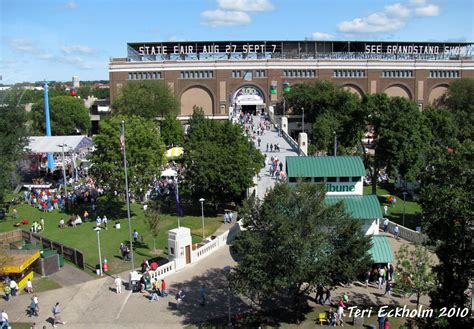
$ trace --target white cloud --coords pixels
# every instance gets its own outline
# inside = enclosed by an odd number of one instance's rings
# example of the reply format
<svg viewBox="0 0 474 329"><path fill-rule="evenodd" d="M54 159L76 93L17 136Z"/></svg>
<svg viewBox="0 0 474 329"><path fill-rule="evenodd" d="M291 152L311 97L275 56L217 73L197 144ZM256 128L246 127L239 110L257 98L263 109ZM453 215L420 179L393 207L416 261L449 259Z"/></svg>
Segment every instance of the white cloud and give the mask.
<svg viewBox="0 0 474 329"><path fill-rule="evenodd" d="M384 13L378 12L380 13L373 13L366 17L353 19L352 21L344 21L338 24L339 31L346 33L373 33L390 32L395 31L401 28L405 25L405 20L400 18L390 17Z"/></svg>
<svg viewBox="0 0 474 329"><path fill-rule="evenodd" d="M216 10L208 10L201 13L205 20L204 24L212 27L225 26L247 25L251 22L251 18L247 13L240 11L227 11L218 9Z"/></svg>
<svg viewBox="0 0 474 329"><path fill-rule="evenodd" d="M96 51L92 48L88 46L82 45L71 45L69 46L63 46L61 47L61 51L67 54L77 53L84 54L91 54L95 52Z"/></svg>
<svg viewBox="0 0 474 329"><path fill-rule="evenodd" d="M47 53L42 53L37 56L38 59L47 60L51 60L55 58L53 54Z"/></svg>
<svg viewBox="0 0 474 329"><path fill-rule="evenodd" d="M260 12L266 11L270 11L274 9L274 7L269 0L217 0L220 9L236 11Z"/></svg>
<svg viewBox="0 0 474 329"><path fill-rule="evenodd" d="M426 0L410 0L410 3L415 6L421 6L425 4L426 2Z"/></svg>
<svg viewBox="0 0 474 329"><path fill-rule="evenodd" d="M407 17L410 15L411 11L410 9L403 5L399 3L397 3L395 4L386 6L385 8L385 12L388 14L400 17Z"/></svg>
<svg viewBox="0 0 474 329"><path fill-rule="evenodd" d="M440 9L437 5L433 5L432 4L425 6L416 8L415 11L416 15L419 16L438 16L440 13Z"/></svg>
<svg viewBox="0 0 474 329"><path fill-rule="evenodd" d="M71 1L67 3L64 6L65 9L69 9L73 10L78 8L79 6L75 1Z"/></svg>
<svg viewBox="0 0 474 329"><path fill-rule="evenodd" d="M10 39L9 42L10 47L17 51L22 52L27 52L32 53L37 51L37 49L30 40L26 39L17 38L15 39Z"/></svg>
<svg viewBox="0 0 474 329"><path fill-rule="evenodd" d="M313 32L312 34L312 38L316 40L329 40L335 37L331 34L320 32Z"/></svg>

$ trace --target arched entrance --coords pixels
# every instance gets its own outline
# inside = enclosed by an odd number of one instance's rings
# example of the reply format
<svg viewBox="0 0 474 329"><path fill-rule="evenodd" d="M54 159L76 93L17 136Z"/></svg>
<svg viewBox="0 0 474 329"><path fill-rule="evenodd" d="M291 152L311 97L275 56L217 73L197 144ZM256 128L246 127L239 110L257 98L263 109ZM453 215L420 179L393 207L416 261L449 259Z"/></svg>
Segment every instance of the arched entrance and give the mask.
<svg viewBox="0 0 474 329"><path fill-rule="evenodd" d="M244 85L239 88L233 95L231 101L235 109L239 110L246 113L256 114L257 110L259 111L265 108L265 99L264 94L261 89L253 85Z"/></svg>
<svg viewBox="0 0 474 329"><path fill-rule="evenodd" d="M211 93L205 88L201 86L193 86L184 91L184 92L181 96L180 102L181 104L181 116L191 116L193 113L193 107L196 106L201 107L203 110L205 115L213 115L213 97Z"/></svg>

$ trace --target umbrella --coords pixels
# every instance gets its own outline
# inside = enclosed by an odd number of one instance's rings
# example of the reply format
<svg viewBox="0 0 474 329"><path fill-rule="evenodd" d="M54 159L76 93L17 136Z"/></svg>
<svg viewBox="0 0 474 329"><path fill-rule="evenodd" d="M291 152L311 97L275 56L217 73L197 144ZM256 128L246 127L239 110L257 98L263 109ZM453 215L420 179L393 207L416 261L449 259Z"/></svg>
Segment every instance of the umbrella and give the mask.
<svg viewBox="0 0 474 329"><path fill-rule="evenodd" d="M168 168L170 169L167 169L163 171L162 170L161 176L164 177L162 176L169 177L173 177L177 176L177 172L175 170Z"/></svg>
<svg viewBox="0 0 474 329"><path fill-rule="evenodd" d="M174 158L182 156L184 152L184 149L181 147L174 147L172 148L167 150L166 153L166 157L169 158Z"/></svg>

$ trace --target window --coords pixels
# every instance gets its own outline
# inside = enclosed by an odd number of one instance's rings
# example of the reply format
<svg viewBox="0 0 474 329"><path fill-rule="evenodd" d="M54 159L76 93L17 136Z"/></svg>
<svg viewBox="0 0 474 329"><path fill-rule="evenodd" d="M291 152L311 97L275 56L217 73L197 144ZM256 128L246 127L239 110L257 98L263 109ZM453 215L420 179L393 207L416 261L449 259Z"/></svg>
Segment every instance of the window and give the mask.
<svg viewBox="0 0 474 329"><path fill-rule="evenodd" d="M382 77L387 78L409 78L413 77L413 71L409 70L384 70L382 73Z"/></svg>
<svg viewBox="0 0 474 329"><path fill-rule="evenodd" d="M356 78L365 77L365 70L334 70L333 73L333 77L338 78Z"/></svg>
<svg viewBox="0 0 474 329"><path fill-rule="evenodd" d="M360 182L361 181L361 177L357 176L355 176L351 178L351 181L354 182Z"/></svg>
<svg viewBox="0 0 474 329"><path fill-rule="evenodd" d="M284 77L299 78L314 78L316 75L316 71L314 70L285 70L283 71L283 75Z"/></svg>
<svg viewBox="0 0 474 329"><path fill-rule="evenodd" d="M336 182L337 180L337 178L335 177L327 177L326 180L328 182Z"/></svg>
<svg viewBox="0 0 474 329"><path fill-rule="evenodd" d="M213 77L213 71L181 71L180 74L180 78L183 79L208 79ZM159 75L161 79L161 75L159 72L160 75Z"/></svg>
<svg viewBox="0 0 474 329"><path fill-rule="evenodd" d="M349 177L340 177L339 180L339 182L349 182Z"/></svg>
<svg viewBox="0 0 474 329"><path fill-rule="evenodd" d="M314 177L314 182L319 183L320 183L324 182L324 178L322 177Z"/></svg>
<svg viewBox="0 0 474 329"><path fill-rule="evenodd" d="M430 70L429 73L429 78L459 78L459 71L455 70Z"/></svg>
<svg viewBox="0 0 474 329"><path fill-rule="evenodd" d="M240 78L241 76L241 71L235 70L233 71L232 72L232 77L235 78Z"/></svg>
<svg viewBox="0 0 474 329"><path fill-rule="evenodd" d="M289 182L294 183L296 183L296 177L289 177Z"/></svg>

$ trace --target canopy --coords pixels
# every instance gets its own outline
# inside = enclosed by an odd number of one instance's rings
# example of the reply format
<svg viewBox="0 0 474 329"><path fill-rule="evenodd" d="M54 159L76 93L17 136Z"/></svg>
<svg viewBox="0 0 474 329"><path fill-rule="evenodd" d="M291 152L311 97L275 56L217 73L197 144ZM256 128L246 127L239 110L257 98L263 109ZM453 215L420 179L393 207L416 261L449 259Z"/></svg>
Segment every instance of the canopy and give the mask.
<svg viewBox="0 0 474 329"><path fill-rule="evenodd" d="M373 263L393 263L394 258L392 250L388 240L386 236L382 235L373 235L371 238L372 246L369 251L369 253L372 257Z"/></svg>
<svg viewBox="0 0 474 329"><path fill-rule="evenodd" d="M161 173L161 176L170 177L175 177L177 176L177 172L174 170L169 168L165 170Z"/></svg>
<svg viewBox="0 0 474 329"><path fill-rule="evenodd" d="M165 155L169 158L173 158L182 156L184 153L184 149L181 147L174 147L172 148L167 150Z"/></svg>
<svg viewBox="0 0 474 329"><path fill-rule="evenodd" d="M64 143L64 152L68 153L72 151L76 152L76 153L83 149L91 147L93 144L92 139L84 135L76 135L72 136L33 136L29 137L29 144L25 148L25 150L34 153L62 153L62 146Z"/></svg>

